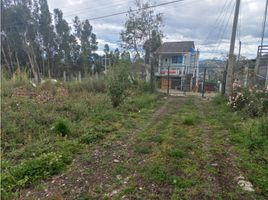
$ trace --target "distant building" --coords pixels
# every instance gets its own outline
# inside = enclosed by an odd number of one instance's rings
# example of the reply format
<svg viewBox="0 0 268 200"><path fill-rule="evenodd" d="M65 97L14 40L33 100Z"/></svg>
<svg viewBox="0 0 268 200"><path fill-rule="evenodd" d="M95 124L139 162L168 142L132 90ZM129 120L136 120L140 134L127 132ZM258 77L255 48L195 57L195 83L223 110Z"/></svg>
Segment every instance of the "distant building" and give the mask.
<svg viewBox="0 0 268 200"><path fill-rule="evenodd" d="M199 67L199 51L195 49L194 41L182 41L178 42L168 42L164 43L155 51L158 56L159 60L158 69L155 75L160 81L160 89L167 89L168 85L168 72L170 77L169 84L170 89L173 89L189 91L194 90L197 85L198 81ZM169 72L168 70L169 67Z"/></svg>

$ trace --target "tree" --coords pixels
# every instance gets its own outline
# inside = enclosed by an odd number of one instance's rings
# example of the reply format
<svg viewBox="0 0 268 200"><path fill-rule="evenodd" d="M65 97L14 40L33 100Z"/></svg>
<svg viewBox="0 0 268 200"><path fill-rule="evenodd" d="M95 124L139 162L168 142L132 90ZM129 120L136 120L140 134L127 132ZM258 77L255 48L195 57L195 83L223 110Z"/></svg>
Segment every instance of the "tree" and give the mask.
<svg viewBox="0 0 268 200"><path fill-rule="evenodd" d="M123 51L121 55L121 58L122 60L127 62L131 62L131 60L130 53L127 51Z"/></svg>
<svg viewBox="0 0 268 200"><path fill-rule="evenodd" d="M5 1L1 7L3 24L1 32L1 42L3 42L3 45L1 49L5 61L8 66L10 72L14 73L15 69L20 70L22 66L26 66L29 64L32 72L36 81L40 81L40 73L38 64L37 59L40 53L39 50L39 46L37 40L37 31L36 22L32 15L31 8L31 1L21 1L18 0L14 1Z"/></svg>
<svg viewBox="0 0 268 200"><path fill-rule="evenodd" d="M157 64L157 54L156 56L155 51L161 46L162 40L162 34L160 34L154 30L153 29L151 38L146 41L143 46L143 47L145 51L145 62L146 64L150 64L150 60L154 65Z"/></svg>
<svg viewBox="0 0 268 200"><path fill-rule="evenodd" d="M71 59L70 52L71 51L70 44L70 28L68 25L67 21L63 19L63 15L62 11L58 9L54 9L54 19L55 23L56 33L57 51L56 49L57 55L57 59L56 61L58 66L60 66L65 70L69 70L69 68L66 69ZM59 76L60 76L59 72L60 72L57 68L57 71L53 71Z"/></svg>
<svg viewBox="0 0 268 200"><path fill-rule="evenodd" d="M8 72L11 77L16 70L25 69L30 69L36 81L40 81L40 74L46 75L50 75L50 69L52 69L52 74L57 77L64 70L75 70L79 69L80 65L85 69L89 64L89 56L97 50L97 37L92 31L93 28L90 24L88 20L81 22L78 17L75 17L74 22L74 33L71 32L71 28L63 17L63 12L58 9L54 9L54 23L52 22L52 18L48 6L47 0L1 0L1 14L2 20L1 33L1 64ZM81 45L77 42L80 41Z"/></svg>
<svg viewBox="0 0 268 200"><path fill-rule="evenodd" d="M106 55L109 53L109 45L107 44L104 45L104 50L103 50Z"/></svg>
<svg viewBox="0 0 268 200"><path fill-rule="evenodd" d="M119 62L110 69L108 75L108 93L110 97L113 107L115 107L119 106L122 101L124 100L127 95L127 88L128 88L130 84L129 77L129 64L121 61L122 62Z"/></svg>
<svg viewBox="0 0 268 200"><path fill-rule="evenodd" d="M97 50L98 49L97 44L97 39L96 34L95 34L92 32L93 28L91 24L90 24L88 20L81 22L77 16L76 16L73 21L74 22L75 36L80 40L81 44L81 52L80 56L79 63L82 67L83 68L85 73L87 73L87 68L89 68L89 59L93 52Z"/></svg>
<svg viewBox="0 0 268 200"><path fill-rule="evenodd" d="M146 47L148 51L152 52L151 51L151 45L149 45L144 46L147 40L151 41L152 35L152 33L159 36L159 38L162 38L162 33L161 29L162 25L162 15L159 13L155 14L154 10L155 9L151 8L151 5L149 1L144 3L143 2L142 0L136 0L135 3L136 8L134 9L130 8L127 21L125 23L125 30L120 33L121 37L123 44L122 43L123 48L127 49L128 50L134 50L136 54L135 53L134 61L140 53L138 53ZM149 44L153 43L149 42Z"/></svg>
<svg viewBox="0 0 268 200"><path fill-rule="evenodd" d="M151 65L150 76L151 90L154 91L154 69L153 64L151 60L153 56L151 56L157 47L158 48L161 44L161 39L163 36L161 29L162 25L162 16L159 12L155 14L154 10L151 6L150 1L143 3L143 0L136 0L135 3L136 8L134 13L132 9L128 12L128 19L125 24L125 30L121 32L121 38L123 42L123 48L129 50L133 49L136 53L134 58L134 62L138 58L140 50L145 50L145 55L147 58L147 62ZM157 38L157 42L153 41Z"/></svg>
<svg viewBox="0 0 268 200"><path fill-rule="evenodd" d="M56 47L55 44L55 34L53 30L52 20L51 15L49 11L47 0L39 0L40 8L39 8L38 9L38 4L36 0L35 1L35 8L34 13L39 23L38 22L39 27L38 27L41 38L40 46L42 49L42 55L43 53L42 59L46 58L45 59L46 69L44 69L43 73L46 74L50 74L50 67L52 59L53 53L54 52ZM39 15L39 10L40 9L40 13Z"/></svg>

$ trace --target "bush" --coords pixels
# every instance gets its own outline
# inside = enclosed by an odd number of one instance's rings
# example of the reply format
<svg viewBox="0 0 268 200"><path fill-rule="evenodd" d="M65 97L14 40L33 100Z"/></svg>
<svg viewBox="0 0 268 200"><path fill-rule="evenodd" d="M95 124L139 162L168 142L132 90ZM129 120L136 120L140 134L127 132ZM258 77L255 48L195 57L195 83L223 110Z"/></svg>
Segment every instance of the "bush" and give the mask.
<svg viewBox="0 0 268 200"><path fill-rule="evenodd" d="M27 71L23 70L25 71L17 71L14 73L12 78L9 78L6 74L5 72L1 71L1 85L0 83L1 89L1 96L5 96L10 97L12 94L14 88L18 87L23 86L27 89L32 89L32 87L30 83L30 81L28 77Z"/></svg>
<svg viewBox="0 0 268 200"><path fill-rule="evenodd" d="M229 97L229 101L228 104L231 108L232 110L237 111L241 111L245 114L250 117L254 117L261 116L266 113L267 113L268 109L268 95L267 91L256 90L255 88L251 89L236 87L234 91L233 95Z"/></svg>
<svg viewBox="0 0 268 200"><path fill-rule="evenodd" d="M37 180L42 180L60 172L61 171L66 168L67 165L71 163L71 158L66 155L59 154L55 153L51 152L53 153L46 153L36 158L29 160L25 161L18 165L13 167L7 172L3 173L1 177L1 191L3 196L8 196L8 193L12 191L15 187L22 186L24 186Z"/></svg>
<svg viewBox="0 0 268 200"><path fill-rule="evenodd" d="M151 87L150 83L140 79L135 79L133 84L135 85L136 89L140 92L149 92L151 91Z"/></svg>
<svg viewBox="0 0 268 200"><path fill-rule="evenodd" d="M71 132L71 124L70 126L71 122L67 119L58 119L58 121L56 122L54 126L54 130L58 133L60 133L63 137L70 134Z"/></svg>
<svg viewBox="0 0 268 200"><path fill-rule="evenodd" d="M93 78L91 77L87 77L82 80L82 82L75 82L67 83L68 90L72 93L73 92L81 92L83 91L88 92L92 92L101 93L106 92L106 84L105 80L102 76L98 78L100 79Z"/></svg>
<svg viewBox="0 0 268 200"><path fill-rule="evenodd" d="M100 140L104 139L105 135L105 133L108 133L113 131L116 129L113 127L108 127L100 126L96 126L96 127L89 129L89 131L81 136L80 139L81 142L87 144L94 143Z"/></svg>
<svg viewBox="0 0 268 200"><path fill-rule="evenodd" d="M117 107L124 99L127 95L127 89L128 89L130 85L129 74L129 64L125 62L120 62L114 66L109 70L108 79L108 91L113 107Z"/></svg>
<svg viewBox="0 0 268 200"><path fill-rule="evenodd" d="M94 143L104 138L104 134L102 133L87 133L85 134L80 137L80 141L83 143L88 144Z"/></svg>
<svg viewBox="0 0 268 200"><path fill-rule="evenodd" d="M186 156L186 153L183 151L176 149L169 149L167 153L170 157L178 158L182 158Z"/></svg>
<svg viewBox="0 0 268 200"><path fill-rule="evenodd" d="M189 116L186 116L182 118L182 123L185 125L190 125L188 126L193 125L194 125L198 119L198 117L196 116L191 116L193 115Z"/></svg>
<svg viewBox="0 0 268 200"><path fill-rule="evenodd" d="M213 98L213 102L215 105L219 105L226 104L226 103L228 99L227 100L226 96L222 95L218 95Z"/></svg>
<svg viewBox="0 0 268 200"><path fill-rule="evenodd" d="M248 101L242 110L246 115L250 117L254 117L261 116L262 114L262 109L263 111L262 104L262 103L260 99L258 99L255 95L251 95L248 97Z"/></svg>

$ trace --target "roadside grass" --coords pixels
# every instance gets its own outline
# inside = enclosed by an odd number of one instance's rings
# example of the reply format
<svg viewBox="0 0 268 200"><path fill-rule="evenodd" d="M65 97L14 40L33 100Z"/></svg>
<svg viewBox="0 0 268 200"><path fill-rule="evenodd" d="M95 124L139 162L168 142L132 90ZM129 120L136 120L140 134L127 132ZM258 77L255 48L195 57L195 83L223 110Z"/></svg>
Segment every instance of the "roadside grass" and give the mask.
<svg viewBox="0 0 268 200"><path fill-rule="evenodd" d="M233 147L234 145L234 150L238 153L238 157L236 161L237 166L242 169L245 173L245 175L248 179L253 185L257 195L257 199L266 199L268 196L268 127L268 115L261 117L257 118L253 118L245 117L243 113L237 112L232 112L227 106L227 102L225 97L217 97L214 101L214 106L211 106L209 110L209 122L214 122L214 130L222 133L216 135L215 140L218 144L218 150L224 152L224 146L227 140Z"/></svg>
<svg viewBox="0 0 268 200"><path fill-rule="evenodd" d="M9 199L15 196L20 189L34 183L38 185L41 180L45 180L53 175L65 171L72 162L75 157L82 155L95 145L101 142L108 148L110 143L115 139L138 127L139 123L150 117L151 114L155 108L162 104L162 96L158 94L140 93L136 96L130 96L118 109L114 109L111 104L108 96L104 93L90 93L87 91L99 90L83 88L78 91L69 88L69 94L66 96L55 95L53 100L45 102L36 102L35 99L27 96L20 96L2 95L2 114L1 141L2 155L1 166L2 170L1 175L1 192L3 199ZM43 89L38 88L35 92L42 92ZM57 86L50 86L56 88L53 92L57 91ZM134 111L137 106L139 112ZM63 84L59 87L65 87Z"/></svg>

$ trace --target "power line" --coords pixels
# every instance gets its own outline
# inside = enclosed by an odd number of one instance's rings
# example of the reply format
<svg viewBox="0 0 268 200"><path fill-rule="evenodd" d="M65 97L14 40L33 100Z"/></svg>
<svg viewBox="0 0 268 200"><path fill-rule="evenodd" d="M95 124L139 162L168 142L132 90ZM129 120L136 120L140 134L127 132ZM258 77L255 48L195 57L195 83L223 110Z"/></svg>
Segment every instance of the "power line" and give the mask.
<svg viewBox="0 0 268 200"><path fill-rule="evenodd" d="M145 10L158 7L166 5L174 4L175 3L182 2L185 0L175 0L173 1L167 2L154 5L149 6L145 8L136 9L127 11L119 12L111 14L95 17L91 18L87 18L87 20L91 21L100 19L107 18L120 15L125 14L131 13L133 12L137 12L143 10ZM28 23L16 23L18 24L14 24L10 26L6 26L9 28L14 27L16 25L23 25ZM67 24L73 24L73 22L69 23Z"/></svg>
<svg viewBox="0 0 268 200"><path fill-rule="evenodd" d="M77 10L74 12L66 12L64 13L64 17L68 17L77 15L78 14L85 13L83 12L92 13L96 13L96 11L100 10L111 9L109 10L114 9L112 8L125 4L121 1L119 2L118 2L114 4L103 6L96 7L92 8L94 7L89 7L78 10Z"/></svg>
<svg viewBox="0 0 268 200"><path fill-rule="evenodd" d="M228 28L229 23L233 12L235 8L235 5L234 5L230 13L226 24L225 25L224 29L221 34L220 38L221 38L216 49L217 51L219 49L220 45L221 45L225 34Z"/></svg>
<svg viewBox="0 0 268 200"><path fill-rule="evenodd" d="M162 3L155 5L149 6L145 8L136 9L127 11L120 12L107 15L96 17L91 18L87 19L90 20L88 21L95 20L111 17L120 15L125 14L131 13L133 12L137 12L142 10L146 10L152 8L154 8L162 6L171 4L184 1L185 0L174 0L176 1L165 2L167 3Z"/></svg>
<svg viewBox="0 0 268 200"><path fill-rule="evenodd" d="M216 28L218 24L218 22L220 19L220 18L224 11L225 7L226 5L227 7L227 4L228 0L225 0L225 2L223 6L223 8L222 6L219 12L219 14L214 22L212 27L207 35L207 36L203 42L201 43L204 44L208 41L208 40L212 33L215 29L213 28ZM233 0L230 0L229 5L230 3L230 2Z"/></svg>
<svg viewBox="0 0 268 200"><path fill-rule="evenodd" d="M235 6L235 4L234 4L232 9L230 11L231 6L233 1L231 0L225 10L225 15L224 13L223 18L219 24L220 28L218 32L218 34L215 45L212 51L210 52L214 53L219 51L218 50L220 46L222 43L223 37L227 29L231 16ZM227 13L229 13L229 15L227 18ZM227 19L227 21L224 20Z"/></svg>
<svg viewBox="0 0 268 200"><path fill-rule="evenodd" d="M118 3L124 3L122 2L126 3L128 1L124 0L113 0L113 2ZM100 3L107 4L107 0L101 1L102 0L98 0L99 5ZM64 6L60 8L63 10L66 8L70 8L70 4L69 6ZM89 9L89 7L87 8L85 8L77 10L78 11L86 9ZM88 2L89 4L89 1L83 1L83 4ZM103 6L99 6L96 8L101 8ZM72 7L72 8L76 6L75 5L73 6ZM80 4L75 4L78 5ZM64 12L67 13L69 12ZM95 8L97 7L93 7ZM92 7L91 8L92 10Z"/></svg>
<svg viewBox="0 0 268 200"><path fill-rule="evenodd" d="M222 37L224 34L226 30L228 23L229 25L230 16L228 17L227 18L227 13L229 13L229 11L231 16L230 8L231 8L233 1L234 0L230 0L229 2L226 0L220 12L220 13L216 19L214 23L214 25L211 30L208 34L206 39L201 43L204 44L205 44L206 40L207 42L209 37L213 32L215 30L216 30L215 33L218 32L216 38L215 42L216 41L213 46L211 51L209 52L212 54L216 54L214 53L218 52L218 47L221 45L222 41ZM226 24L225 18L226 19L228 19ZM219 27L218 30L217 32L217 27ZM221 54L221 51L220 52Z"/></svg>
<svg viewBox="0 0 268 200"><path fill-rule="evenodd" d="M217 37L216 44L218 45L220 44L222 40L222 36L223 36L226 30L227 25L228 26L230 18L230 14L231 15L234 8L234 4L232 9L232 5L233 1L230 1L230 3L226 9L221 22L219 25L219 28L220 26L216 39ZM229 12L229 17L228 15ZM228 21L225 21L226 20Z"/></svg>

